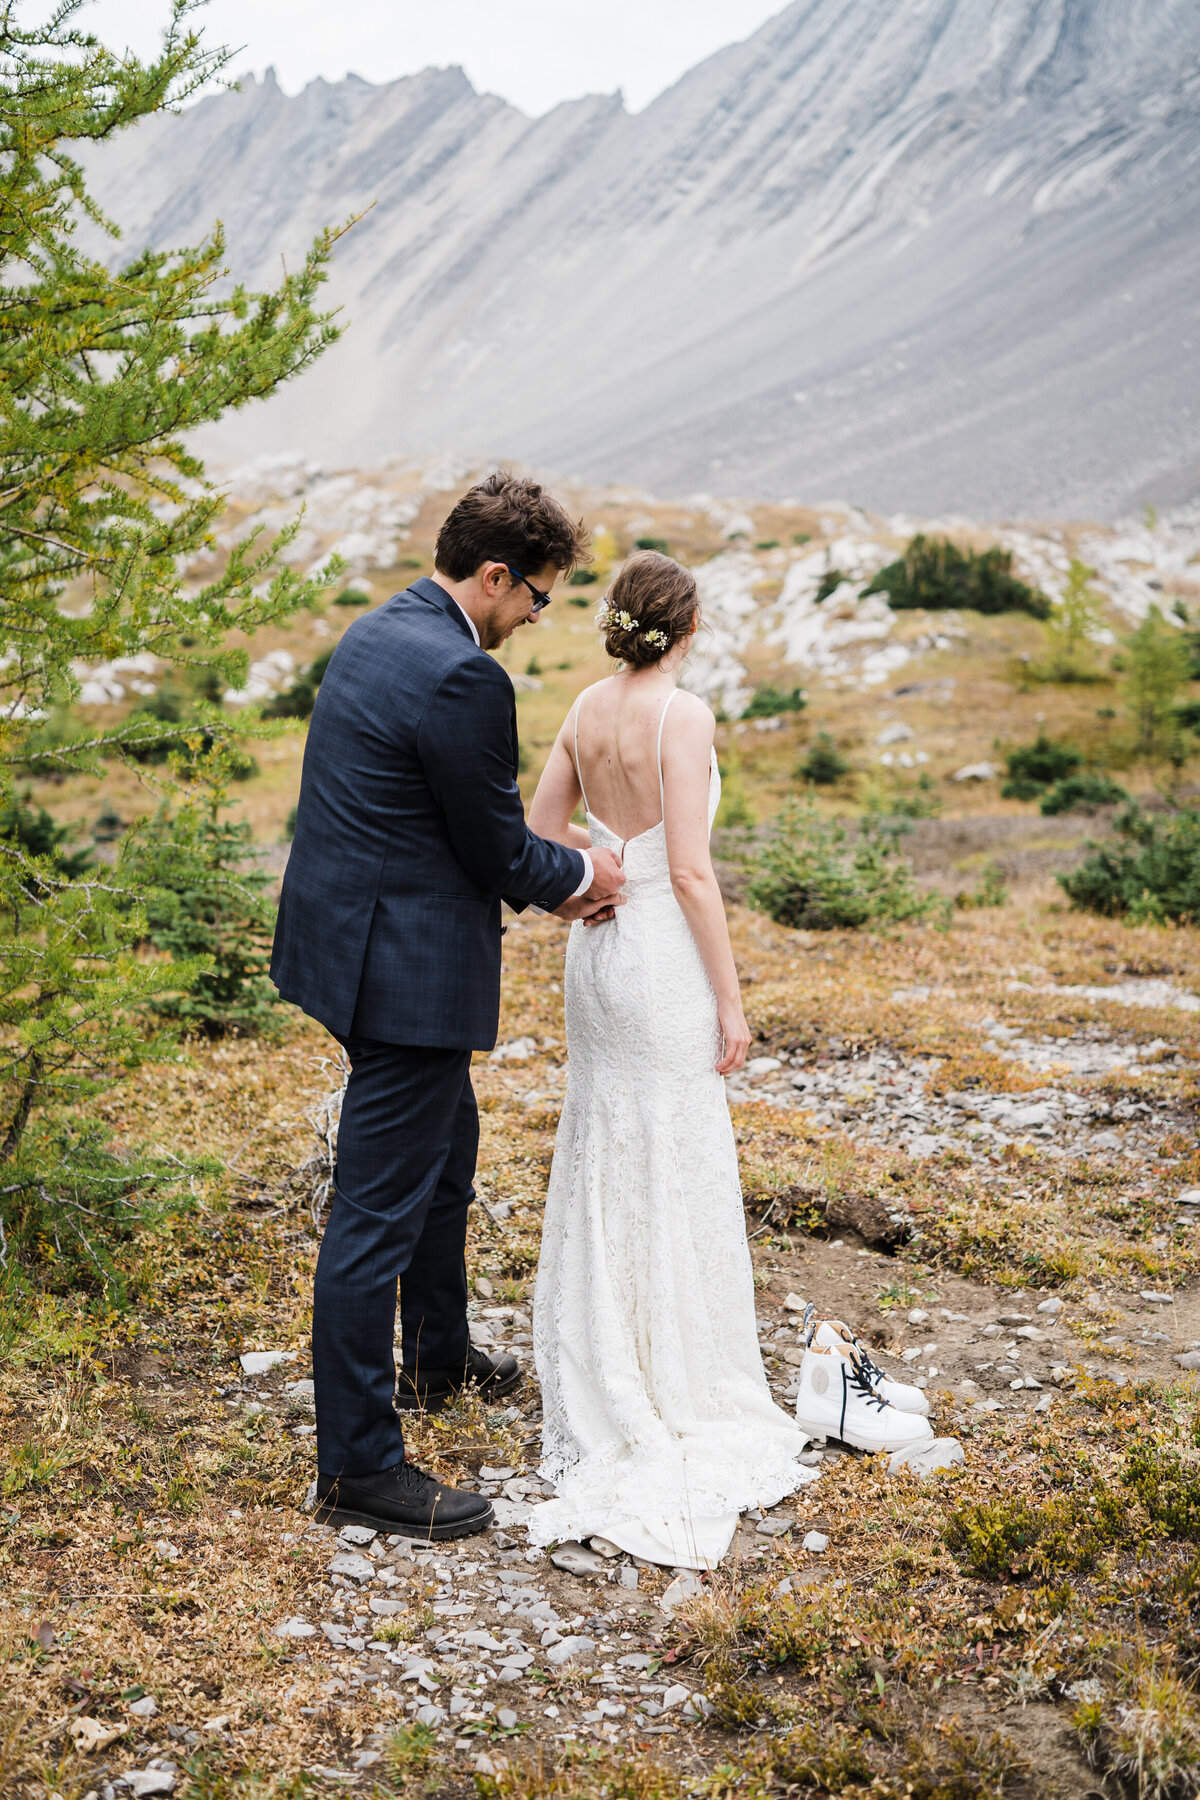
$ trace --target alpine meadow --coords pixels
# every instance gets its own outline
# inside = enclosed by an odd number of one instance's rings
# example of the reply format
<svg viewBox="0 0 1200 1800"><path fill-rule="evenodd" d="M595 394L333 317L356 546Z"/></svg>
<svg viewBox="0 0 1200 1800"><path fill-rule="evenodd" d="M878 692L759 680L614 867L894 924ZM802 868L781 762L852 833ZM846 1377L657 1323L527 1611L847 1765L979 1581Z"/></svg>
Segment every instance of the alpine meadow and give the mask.
<svg viewBox="0 0 1200 1800"><path fill-rule="evenodd" d="M194 0L165 0L160 50L144 59L103 40L82 0L0 0L0 1788L16 1800L298 1800L336 1795L541 1800L1200 1800L1200 457L1195 428L1196 11L1187 5L1052 0L797 0L633 114L616 95L562 103L533 120L454 70L322 80L291 96L219 46ZM721 793L711 845L751 1046L726 1081L751 1263L753 1330L770 1400L805 1431L804 1486L738 1516L724 1557L669 1564L595 1534L540 1547L530 1521L560 1475L543 1457L543 1219L580 1012L566 1001L568 940L624 928L505 907L499 1035L470 1059L480 1134L465 1252L471 1351L521 1364L511 1392L463 1383L402 1413L406 1462L491 1503L486 1530L440 1537L332 1515L319 1490L312 1278L338 1191L338 1135L357 1043L285 1003L269 976L282 880L305 846L301 769L335 679L393 595L455 586L438 538L457 505L498 468L544 483L588 542L491 655L515 692L514 778L527 811L578 696L612 674L610 589L639 555L693 577L700 624L679 682L712 709ZM844 1329L880 1417L902 1393L930 1427L898 1450L804 1423L811 1371L826 1328ZM539 570L496 548L487 564L538 590ZM621 843L635 908L639 836Z"/></svg>

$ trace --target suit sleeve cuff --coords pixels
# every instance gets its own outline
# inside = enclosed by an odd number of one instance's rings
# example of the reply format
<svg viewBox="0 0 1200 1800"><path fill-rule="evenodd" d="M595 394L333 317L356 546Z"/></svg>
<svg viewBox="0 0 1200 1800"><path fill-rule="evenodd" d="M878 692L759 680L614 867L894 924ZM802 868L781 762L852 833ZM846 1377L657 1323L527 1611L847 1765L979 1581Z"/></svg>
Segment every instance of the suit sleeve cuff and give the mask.
<svg viewBox="0 0 1200 1800"><path fill-rule="evenodd" d="M584 894L594 881L594 869L591 857L587 851L577 850L577 854L581 857L584 868L583 878L577 887L565 898L574 898ZM537 903L531 903L529 910L537 916L543 916L552 909L543 906Z"/></svg>

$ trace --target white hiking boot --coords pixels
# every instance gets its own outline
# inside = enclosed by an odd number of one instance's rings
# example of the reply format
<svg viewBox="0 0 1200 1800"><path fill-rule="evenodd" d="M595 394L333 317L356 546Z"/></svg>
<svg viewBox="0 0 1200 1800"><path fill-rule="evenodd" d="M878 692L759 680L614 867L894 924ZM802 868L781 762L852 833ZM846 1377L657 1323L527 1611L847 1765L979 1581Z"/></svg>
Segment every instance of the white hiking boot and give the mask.
<svg viewBox="0 0 1200 1800"><path fill-rule="evenodd" d="M807 1348L800 1372L800 1389L796 1405L797 1423L815 1442L835 1438L868 1452L890 1452L932 1439L933 1434L927 1418L892 1407L879 1395L860 1363L834 1350L820 1350Z"/></svg>
<svg viewBox="0 0 1200 1800"><path fill-rule="evenodd" d="M812 1345L821 1350L833 1350L858 1362L863 1369L875 1390L886 1403L900 1411L921 1415L929 1414L929 1400L921 1389L913 1385L892 1380L873 1360L867 1348L847 1324L839 1320L825 1320L818 1325L810 1340Z"/></svg>

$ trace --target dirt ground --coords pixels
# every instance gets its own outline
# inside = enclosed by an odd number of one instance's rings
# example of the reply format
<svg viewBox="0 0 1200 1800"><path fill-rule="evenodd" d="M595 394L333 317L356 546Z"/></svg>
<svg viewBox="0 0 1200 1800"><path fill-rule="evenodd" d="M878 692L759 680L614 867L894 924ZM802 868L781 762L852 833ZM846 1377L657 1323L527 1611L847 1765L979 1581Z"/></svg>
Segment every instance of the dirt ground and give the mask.
<svg viewBox="0 0 1200 1800"><path fill-rule="evenodd" d="M335 1538L304 1511L314 1467L306 1317L314 1250L310 1114L334 1083L328 1039L297 1022L281 1044L207 1045L112 1092L104 1107L117 1136L212 1156L224 1170L130 1249L133 1307L107 1316L77 1293L44 1294L9 1334L3 1377L4 1792L79 1800L168 1791L209 1796L300 1792L544 1793L1115 1794L1134 1738L1164 1742L1192 1781L1191 1644L1195 1378L1176 1362L1200 1336L1194 1208L1176 1200L1200 1179L1194 1127L1199 1019L1182 1001L1200 986L1194 933L1122 930L1061 911L1036 887L1007 907L885 937L788 932L737 909L734 936L757 1041L747 1076L732 1085L765 1364L780 1405L792 1404L799 1298L855 1325L891 1372L927 1383L937 1433L962 1445L964 1463L924 1480L833 1444L819 1451L819 1478L764 1519L743 1519L730 1560L697 1586L619 1555L572 1574L526 1547L522 1512L538 1496L538 1395L533 1375L503 1408L467 1403L414 1428L411 1452L440 1475L494 1493L498 1528L437 1549ZM530 1361L529 1301L542 1199L565 1078L560 926L545 920L509 931L500 1051L476 1067L484 1133L470 1260L476 1334ZM1177 1484L1166 1500L1137 1459L1150 1442ZM264 1376L245 1375L238 1357L256 1349L285 1354ZM1072 1115L1034 1098L1036 1124L1020 1123L1030 1093L1087 1102Z"/></svg>

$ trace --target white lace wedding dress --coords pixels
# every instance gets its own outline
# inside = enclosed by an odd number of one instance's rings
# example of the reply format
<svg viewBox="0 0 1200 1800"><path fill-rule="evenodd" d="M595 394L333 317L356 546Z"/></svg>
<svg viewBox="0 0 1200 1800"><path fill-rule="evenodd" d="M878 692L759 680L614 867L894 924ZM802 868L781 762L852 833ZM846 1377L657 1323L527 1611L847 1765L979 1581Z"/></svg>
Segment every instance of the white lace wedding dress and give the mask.
<svg viewBox="0 0 1200 1800"><path fill-rule="evenodd" d="M729 1547L741 1510L772 1505L816 1475L796 1460L808 1439L770 1397L757 1340L753 1283L733 1133L722 1078L715 1069L720 1043L716 997L671 884L662 822L624 844L625 904L603 927L572 926L568 942L565 990L569 1075L550 1179L535 1297L534 1354L544 1400L543 1477L554 1484L556 1497L532 1509L528 1528L534 1545L601 1535L646 1560L693 1568L714 1566ZM620 853L621 839L588 811L592 841ZM709 796L710 829L721 791L714 753Z"/></svg>

